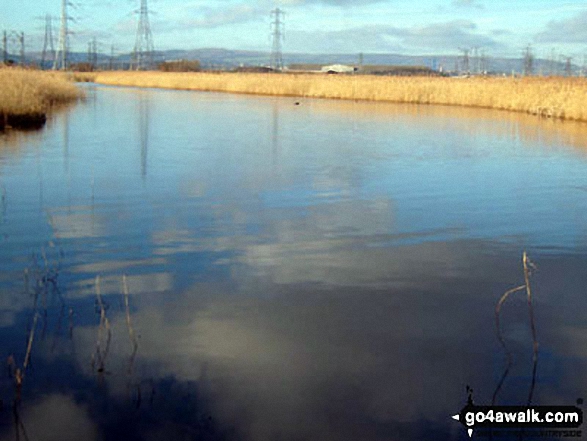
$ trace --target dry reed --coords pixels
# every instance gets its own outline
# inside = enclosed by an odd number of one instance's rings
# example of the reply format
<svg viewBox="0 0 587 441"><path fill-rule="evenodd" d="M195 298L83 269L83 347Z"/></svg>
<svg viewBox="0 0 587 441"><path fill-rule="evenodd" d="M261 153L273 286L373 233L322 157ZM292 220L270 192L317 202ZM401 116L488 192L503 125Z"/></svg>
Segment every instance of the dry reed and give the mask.
<svg viewBox="0 0 587 441"><path fill-rule="evenodd" d="M94 82L96 77L97 73L93 72L74 72L72 75L72 80L76 82Z"/></svg>
<svg viewBox="0 0 587 441"><path fill-rule="evenodd" d="M42 126L46 120L47 113L53 106L77 100L83 95L81 90L72 82L66 74L54 72L47 72L10 68L0 68L0 130L7 126L12 127L29 127Z"/></svg>
<svg viewBox="0 0 587 441"><path fill-rule="evenodd" d="M542 77L510 78L506 77L437 78L433 77L383 77L362 75L278 74L235 73L178 73L156 72L118 72L100 72L93 74L95 82L102 84L187 90L214 91L249 94L378 101L425 104L449 105L488 108L515 111L557 118L587 121L587 80L582 78Z"/></svg>

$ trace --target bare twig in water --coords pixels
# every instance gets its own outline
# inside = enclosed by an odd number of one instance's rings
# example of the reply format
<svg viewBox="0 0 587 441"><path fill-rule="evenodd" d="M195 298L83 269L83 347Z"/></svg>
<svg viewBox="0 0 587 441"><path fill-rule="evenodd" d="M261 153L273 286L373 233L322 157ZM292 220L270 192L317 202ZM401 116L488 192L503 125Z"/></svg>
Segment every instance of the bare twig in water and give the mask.
<svg viewBox="0 0 587 441"><path fill-rule="evenodd" d="M40 314L43 323L41 331L41 339L44 340L46 335L48 324L48 306L50 299L50 294L54 300L55 296L64 307L64 300L58 282L58 278L60 270L60 262L61 254L55 259L49 259L46 248L43 246L39 255L33 252L32 259L32 265L24 270L24 294L32 296L33 302L32 308L34 312ZM49 247L54 248L54 244L49 241Z"/></svg>
<svg viewBox="0 0 587 441"><path fill-rule="evenodd" d="M7 359L7 372L8 378L13 378L16 365L15 360L13 355L9 355Z"/></svg>
<svg viewBox="0 0 587 441"><path fill-rule="evenodd" d="M24 273L23 280L24 278L24 286L25 294L29 295L29 289L30 291L29 284L29 272L28 268L25 268Z"/></svg>
<svg viewBox="0 0 587 441"><path fill-rule="evenodd" d="M33 325L30 333L29 336L25 357L23 365L23 370L24 372L27 368L29 364L32 350L32 347L34 339L35 330L38 319L38 313L36 313L33 320Z"/></svg>
<svg viewBox="0 0 587 441"><path fill-rule="evenodd" d="M527 403L528 407L531 404L535 387L538 357L538 343L535 324L531 287L529 278L531 273L529 268L536 268L534 264L529 259L526 252L524 250L523 257L524 277L525 279L529 317L532 334L533 344L533 368L532 381L528 396Z"/></svg>
<svg viewBox="0 0 587 441"><path fill-rule="evenodd" d="M20 441L21 437L20 438L21 432L25 441L30 441L28 436L23 422L20 416L19 405L19 401L13 401L13 413L15 429L15 437L16 441Z"/></svg>
<svg viewBox="0 0 587 441"><path fill-rule="evenodd" d="M6 202L7 196L7 192L5 187L4 184L1 184L0 187L1 191L1 195L0 199L2 204L5 204Z"/></svg>
<svg viewBox="0 0 587 441"><path fill-rule="evenodd" d="M110 323L106 315L105 306L101 296L100 283L100 276L97 276L95 282L95 286L97 301L97 305L100 311L100 321L98 331L98 336L96 344L96 349L95 353L92 357L92 367L95 368L97 362L97 372L102 373L105 371L105 363L109 350L111 339L111 332ZM106 332L105 348L102 351L102 336L103 332Z"/></svg>
<svg viewBox="0 0 587 441"><path fill-rule="evenodd" d="M7 360L8 374L9 377L14 379L15 391L15 406L21 401L21 391L26 371L30 364L31 357L36 327L37 325L39 314L35 313L32 326L27 341L26 351L22 367L17 366L14 356L10 355Z"/></svg>
<svg viewBox="0 0 587 441"><path fill-rule="evenodd" d="M156 392L155 388L155 384L152 378L150 379L144 380L136 384L136 400L137 401L133 400L135 404L136 409L140 409L142 402L142 388L145 384L149 386L148 390L150 391L149 398L149 407L153 407L154 400Z"/></svg>
<svg viewBox="0 0 587 441"><path fill-rule="evenodd" d="M526 292L530 324L533 342L533 368L532 379L527 402L527 406L531 403L536 382L536 378L538 355L538 343L537 339L532 299L532 292L530 282L531 269L536 267L529 259L525 250L523 253L522 260L525 284L509 290L504 293L496 305L495 314L495 318L496 330L498 339L506 354L507 361L505 370L494 392L492 400L492 405L496 404L497 397L508 375L513 362L511 351L508 349L501 331L500 320L500 314L502 306L511 294L525 290Z"/></svg>
<svg viewBox="0 0 587 441"><path fill-rule="evenodd" d="M501 308L504 303L510 295L516 292L521 291L525 289L525 285L523 285L509 290L504 293L504 294L500 299L496 307L495 314L495 321L496 327L497 337L506 354L507 361L505 370L494 392L492 399L492 405L495 405L498 393L499 393L508 375L513 362L511 351L507 347L505 341L501 332L500 320L500 316Z"/></svg>
<svg viewBox="0 0 587 441"><path fill-rule="evenodd" d="M74 320L73 321L74 313L73 308L70 307L69 310L69 337L71 341L73 338Z"/></svg>
<svg viewBox="0 0 587 441"><path fill-rule="evenodd" d="M1 221L4 222L6 218L7 208L7 194L6 189L3 184L1 185L0 186L1 191L0 202L0 207Z"/></svg>
<svg viewBox="0 0 587 441"><path fill-rule="evenodd" d="M138 341L135 334L132 324L131 320L129 302L129 292L126 274L123 274L123 290L125 307L126 317L126 322L129 334L129 338L133 347L133 350L129 362L128 372L129 376L132 376L134 367L134 362L138 349Z"/></svg>
<svg viewBox="0 0 587 441"><path fill-rule="evenodd" d="M530 267L535 267L528 257L526 251L523 254L523 260L524 272L525 284L527 295L527 299L529 314L530 324L532 333L533 343L533 354L534 358L537 358L538 346L535 324L533 307L532 300L532 294L531 287L529 279L530 275Z"/></svg>
<svg viewBox="0 0 587 441"><path fill-rule="evenodd" d="M48 295L52 287L52 293L58 295L64 308L64 303L56 281L59 271L59 262L51 268L44 247L41 250L42 265L39 264L38 256L33 253L33 267L24 269L24 295L32 295L33 303L33 312L32 323L26 341L26 350L22 366L18 366L13 355L7 357L8 376L14 380L15 390L15 395L13 403L13 411L16 439L20 441L21 437L26 441L30 440L20 414L21 393L27 370L31 366L32 354L39 318L44 319L41 331L41 338L44 338L47 326ZM43 303L39 312L39 299Z"/></svg>
<svg viewBox="0 0 587 441"><path fill-rule="evenodd" d="M510 295L516 292L526 289L526 285L522 285L515 288L508 290L504 294L500 299L496 307L495 313L495 317L497 334L499 340L501 344L504 348L509 358L511 358L511 352L506 348L505 341L501 333L500 322L500 314L502 306Z"/></svg>

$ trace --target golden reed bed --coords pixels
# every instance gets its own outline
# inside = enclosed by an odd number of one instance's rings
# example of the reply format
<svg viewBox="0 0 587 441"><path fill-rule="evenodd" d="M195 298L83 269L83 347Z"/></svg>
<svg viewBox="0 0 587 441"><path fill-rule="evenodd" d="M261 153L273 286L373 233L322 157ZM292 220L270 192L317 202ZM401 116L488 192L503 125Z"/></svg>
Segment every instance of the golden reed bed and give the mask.
<svg viewBox="0 0 587 441"><path fill-rule="evenodd" d="M414 77L382 77L359 75L283 74L227 73L174 73L152 72L99 72L86 79L102 84L115 85L254 94L359 100L448 105L489 108L522 112L558 118L587 121L587 80L582 78L542 77L516 78L486 77L456 78Z"/></svg>
<svg viewBox="0 0 587 441"><path fill-rule="evenodd" d="M0 68L0 131L8 126L17 128L38 127L43 125L46 120L47 113L53 106L79 99L82 95L82 91L78 88L66 74L54 72L46 72L12 68Z"/></svg>

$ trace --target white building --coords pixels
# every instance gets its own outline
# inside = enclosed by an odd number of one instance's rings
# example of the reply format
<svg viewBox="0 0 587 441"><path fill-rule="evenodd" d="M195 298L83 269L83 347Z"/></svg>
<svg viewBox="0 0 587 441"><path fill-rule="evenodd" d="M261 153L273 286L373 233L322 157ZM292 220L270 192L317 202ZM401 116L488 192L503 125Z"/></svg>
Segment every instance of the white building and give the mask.
<svg viewBox="0 0 587 441"><path fill-rule="evenodd" d="M352 73L356 71L356 67L338 64L328 66L324 66L321 68L321 72L326 73Z"/></svg>

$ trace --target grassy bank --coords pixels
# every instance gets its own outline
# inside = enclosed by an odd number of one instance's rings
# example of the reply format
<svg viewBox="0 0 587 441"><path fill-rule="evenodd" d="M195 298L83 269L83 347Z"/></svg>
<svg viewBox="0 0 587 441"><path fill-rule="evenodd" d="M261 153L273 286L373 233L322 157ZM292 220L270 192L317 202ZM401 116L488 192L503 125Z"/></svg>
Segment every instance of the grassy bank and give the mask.
<svg viewBox="0 0 587 441"><path fill-rule="evenodd" d="M484 78L480 77L466 78L394 77L299 74L286 75L243 73L173 73L151 72L103 72L93 74L93 79L101 84L147 87L254 94L379 101L464 106L499 109L529 113L558 118L587 121L587 80L579 78Z"/></svg>
<svg viewBox="0 0 587 441"><path fill-rule="evenodd" d="M47 113L53 106L79 99L82 95L81 91L65 74L54 72L47 72L8 68L1 68L0 73L0 131L7 127L22 128L40 127L45 123Z"/></svg>

